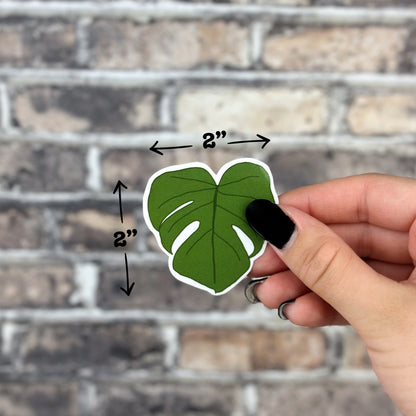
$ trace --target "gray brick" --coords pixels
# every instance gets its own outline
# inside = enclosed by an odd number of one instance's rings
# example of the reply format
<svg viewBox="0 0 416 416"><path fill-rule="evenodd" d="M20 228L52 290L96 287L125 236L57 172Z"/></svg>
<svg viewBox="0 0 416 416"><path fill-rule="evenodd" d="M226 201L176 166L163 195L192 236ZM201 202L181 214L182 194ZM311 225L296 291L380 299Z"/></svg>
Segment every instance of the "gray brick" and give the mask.
<svg viewBox="0 0 416 416"><path fill-rule="evenodd" d="M0 293L0 304L2 308L8 308L31 307L35 308L44 307L67 307L71 306L69 300L72 293L75 289L73 279L73 269L67 265L57 264L33 264L21 265L3 264L0 269L0 285L2 289Z"/></svg>
<svg viewBox="0 0 416 416"><path fill-rule="evenodd" d="M237 145L231 146L226 144L228 139L227 137L216 140L216 147L212 149L203 149L203 132L201 130L192 149L184 149L183 151L175 152L174 155L173 164L178 164L191 163L197 161L204 163L210 167L216 174L223 165L236 159L246 157L252 157L254 152L255 154L260 147L258 144L252 144L247 147Z"/></svg>
<svg viewBox="0 0 416 416"><path fill-rule="evenodd" d="M6 339L4 335L9 336L5 332L4 326L2 326L0 336L0 369L1 367L5 373L8 369L12 369L13 363L13 358L11 353L15 345L15 339ZM0 384L0 398L1 396L1 382ZM7 325L6 323L2 325ZM3 374L2 376L4 376L4 372ZM1 407L1 401L0 404Z"/></svg>
<svg viewBox="0 0 416 416"><path fill-rule="evenodd" d="M199 371L243 371L270 370L309 369L323 367L325 363L325 340L321 331L305 329L281 331L233 329L227 328L190 328L182 330L181 341L181 350L179 361L181 368Z"/></svg>
<svg viewBox="0 0 416 416"><path fill-rule="evenodd" d="M106 190L113 190L115 179L119 179L129 187L129 190L143 191L151 175L160 169L174 163L173 154L164 154L162 157L149 150L139 150L130 149L126 150L109 150L103 154L102 161L103 182Z"/></svg>
<svg viewBox="0 0 416 416"><path fill-rule="evenodd" d="M277 385L275 386L261 386L259 394L259 410L256 416L273 416L277 414L288 416L297 416L305 414L309 416L329 416L332 414L328 412L328 407L330 403L330 394L328 389L324 385L306 386L287 386Z"/></svg>
<svg viewBox="0 0 416 416"><path fill-rule="evenodd" d="M242 311L249 307L250 305L245 297L244 290L247 283L249 279L244 279L244 280L225 294L215 298L216 304L216 309L226 312L238 311Z"/></svg>
<svg viewBox="0 0 416 416"><path fill-rule="evenodd" d="M400 64L400 70L403 72L412 73L414 74L416 70L416 25L413 25L410 31L406 41ZM414 4L414 0L408 0L413 6Z"/></svg>
<svg viewBox="0 0 416 416"><path fill-rule="evenodd" d="M125 286L125 272L122 268L112 269L106 268L101 274L98 292L98 305L104 308L117 308L127 309L136 308L145 309L168 310L205 311L212 308L214 303L213 296L207 293L180 282L171 275L167 267L145 266L139 267L130 267L129 275L131 280L135 282L135 287L127 300L120 289L120 286Z"/></svg>
<svg viewBox="0 0 416 416"><path fill-rule="evenodd" d="M394 406L387 395L380 386L361 385L351 386L329 386L326 384L282 386L279 384L275 385L265 385L260 387L259 399L260 407L257 416L272 416L279 414L290 416L295 416L306 414L313 416L335 416L353 416L357 415L364 416L371 416L375 415L386 416L394 416L396 411Z"/></svg>
<svg viewBox="0 0 416 416"><path fill-rule="evenodd" d="M30 327L21 342L21 355L24 363L28 366L37 368L41 371L54 372L62 372L78 370L83 367L91 367L97 369L111 369L115 371L124 369L153 368L160 368L163 363L163 352L164 346L157 331L154 327L133 323L118 322L113 324L88 324L84 323L63 325L38 325Z"/></svg>
<svg viewBox="0 0 416 416"><path fill-rule="evenodd" d="M339 26L317 27L290 27L286 29L279 23L265 42L263 57L264 62L269 68L282 71L359 72L397 72L402 51L409 31L402 27L391 28L378 26L352 27ZM375 47L382 44L386 47L382 48Z"/></svg>
<svg viewBox="0 0 416 416"><path fill-rule="evenodd" d="M198 415L209 416L228 416L234 414L242 414L241 404L235 391L230 387L219 385L192 383L194 384L143 384L139 383L134 385L121 385L101 384L98 388L98 403L97 416L123 416L131 414L137 414L137 410L140 409L140 416L194 416Z"/></svg>
<svg viewBox="0 0 416 416"><path fill-rule="evenodd" d="M4 111L2 101L0 98L0 132L3 131L5 126L3 124ZM2 87L0 84L0 97L1 99L2 91Z"/></svg>
<svg viewBox="0 0 416 416"><path fill-rule="evenodd" d="M249 34L247 26L231 21L177 21L163 20L140 24L126 20L119 21L112 20L96 20L91 26L91 46L92 66L102 68L170 70L168 69L188 69L204 66L225 66L235 68L245 68L249 66L248 52Z"/></svg>
<svg viewBox="0 0 416 416"><path fill-rule="evenodd" d="M41 21L32 19L20 19L11 17L0 20L0 66L9 67L70 67L75 65L75 55L76 43L75 26L73 22L68 22L60 20L45 19Z"/></svg>
<svg viewBox="0 0 416 416"><path fill-rule="evenodd" d="M125 133L152 129L157 126L157 113L156 109L158 98L155 93L138 89L119 89L100 87L82 87L66 88L38 87L20 91L15 94L14 111L16 126L26 130L60 132L116 132Z"/></svg>
<svg viewBox="0 0 416 416"><path fill-rule="evenodd" d="M127 300L119 288L125 286L125 271L121 268L106 268L102 271L98 291L98 303L100 307L107 309L129 309L136 308L154 310L201 311L206 311L219 309L225 311L244 310L248 305L244 295L245 281L226 294L218 297L212 295L205 291L193 287L178 280L172 276L167 266L136 266L130 267L129 274L130 280L135 282L135 287Z"/></svg>
<svg viewBox="0 0 416 416"><path fill-rule="evenodd" d="M401 176L416 176L415 165L413 156L401 156L397 155L393 152L377 153L376 152L370 153L337 150L331 151L308 149L303 150L279 151L271 154L268 158L268 163L271 169L275 179L275 184L279 193L297 187L316 183L340 177L371 172L375 172Z"/></svg>
<svg viewBox="0 0 416 416"><path fill-rule="evenodd" d="M279 331L257 330L252 335L252 352L253 368L262 370L273 369L309 369L325 367L326 345L325 337L321 331L312 329L300 329L298 330Z"/></svg>
<svg viewBox="0 0 416 416"><path fill-rule="evenodd" d="M200 134L204 131L212 131L214 126L220 126L229 133L240 134L246 134L250 132L262 132L262 134L315 134L325 130L327 123L327 115L328 97L324 90L316 88L292 88L276 86L263 87L257 84L256 87L205 85L201 83L201 87L184 89L178 96L176 102L176 128L178 132Z"/></svg>
<svg viewBox="0 0 416 416"><path fill-rule="evenodd" d="M43 216L40 210L33 208L2 208L0 210L0 249L34 249L42 247L44 238L43 221Z"/></svg>
<svg viewBox="0 0 416 416"><path fill-rule="evenodd" d="M35 192L39 191L42 192L59 191L60 192L85 189L86 166L85 165L85 150L72 147L67 147L23 144L13 143L0 144L0 178L2 189Z"/></svg>
<svg viewBox="0 0 416 416"><path fill-rule="evenodd" d="M347 116L348 123L350 131L354 134L361 135L380 135L403 134L416 133L416 124L415 120L416 108L416 94L412 93L398 93L372 94L361 94L354 97L349 109Z"/></svg>
<svg viewBox="0 0 416 416"><path fill-rule="evenodd" d="M143 150L129 149L112 149L104 152L102 158L102 170L103 182L106 189L110 191L114 188L115 178L122 180L131 189L137 191L143 191L150 176L161 169L172 165L189 163L197 161L204 163L211 167L215 173L226 163L240 157L247 157L247 148L245 152L236 146L235 150L230 149L231 145L227 147L225 140L217 143L219 146L212 150L208 149L204 150L202 146L203 140L201 132L200 139L196 138L196 141L183 142L183 144L193 144L194 148L190 149L169 150L164 152L163 156L158 155L147 149ZM167 145L160 140L158 146L162 147ZM256 147L253 145L252 153Z"/></svg>
<svg viewBox="0 0 416 416"><path fill-rule="evenodd" d="M1 415L6 416L49 416L53 415L66 416L79 416L80 414L77 401L78 387L75 383L57 382L24 382L0 383L0 401Z"/></svg>
<svg viewBox="0 0 416 416"><path fill-rule="evenodd" d="M60 221L59 228L61 241L65 249L79 252L100 250L109 251L113 251L117 249L113 246L114 239L114 233L120 230L137 229L137 224L135 216L125 208L123 210L123 224L121 224L119 213L114 213L95 208L84 207L84 209L74 210L66 212ZM138 237L127 239L127 243L125 247L118 247L119 250L133 250ZM114 207L118 207L118 203L115 198Z"/></svg>
<svg viewBox="0 0 416 416"><path fill-rule="evenodd" d="M391 400L380 386L349 386L334 390L332 402L328 410L329 414L334 414L344 416L353 416L357 415L364 416L396 416L396 409Z"/></svg>

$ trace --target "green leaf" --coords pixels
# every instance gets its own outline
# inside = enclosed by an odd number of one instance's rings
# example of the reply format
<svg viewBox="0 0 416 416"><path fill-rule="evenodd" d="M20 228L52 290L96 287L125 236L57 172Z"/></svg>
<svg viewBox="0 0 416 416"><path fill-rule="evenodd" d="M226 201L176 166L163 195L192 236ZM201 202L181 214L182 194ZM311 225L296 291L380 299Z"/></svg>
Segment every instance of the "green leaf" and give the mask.
<svg viewBox="0 0 416 416"><path fill-rule="evenodd" d="M250 159L241 159L236 162L223 166L218 175L214 175L208 166L201 164L194 164L171 167L155 174L149 182L145 192L144 202L146 222L157 238L164 250L169 256L172 273L179 279L215 294L221 294L230 289L244 277L251 267L252 263L264 250L265 242L248 224L245 217L245 210L248 204L256 199L266 199L276 201L270 172L267 166L258 161Z"/></svg>

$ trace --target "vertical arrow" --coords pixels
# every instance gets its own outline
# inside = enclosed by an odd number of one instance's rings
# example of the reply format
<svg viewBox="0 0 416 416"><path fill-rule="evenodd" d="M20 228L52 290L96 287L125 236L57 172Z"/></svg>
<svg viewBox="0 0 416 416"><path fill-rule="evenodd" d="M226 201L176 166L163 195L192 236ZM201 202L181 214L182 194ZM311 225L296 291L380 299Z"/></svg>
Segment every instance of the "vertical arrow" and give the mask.
<svg viewBox="0 0 416 416"><path fill-rule="evenodd" d="M123 223L123 216L121 198L121 189L122 187L126 189L128 189L126 185L124 185L119 179L113 191L113 195L114 194L118 191L119 201L119 207L121 223Z"/></svg>
<svg viewBox="0 0 416 416"><path fill-rule="evenodd" d="M120 289L129 297L135 284L135 282L133 282L130 286L129 277L128 268L127 255L128 254L124 253L125 261L126 278L126 282L127 288L120 287Z"/></svg>

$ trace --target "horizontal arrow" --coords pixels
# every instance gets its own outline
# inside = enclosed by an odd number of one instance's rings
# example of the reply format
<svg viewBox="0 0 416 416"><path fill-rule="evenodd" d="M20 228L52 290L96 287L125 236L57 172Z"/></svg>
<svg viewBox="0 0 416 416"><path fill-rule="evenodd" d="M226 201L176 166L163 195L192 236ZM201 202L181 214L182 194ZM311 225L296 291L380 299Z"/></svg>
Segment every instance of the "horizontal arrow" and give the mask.
<svg viewBox="0 0 416 416"><path fill-rule="evenodd" d="M158 141L157 141L148 149L160 155L164 155L163 154L160 150L167 150L174 149L187 148L194 147L191 145L178 146L166 147L157 147L158 143Z"/></svg>
<svg viewBox="0 0 416 416"><path fill-rule="evenodd" d="M239 141L229 142L226 144L238 144L256 142L261 142L264 144L260 147L263 149L270 141L268 138L261 135L257 134L257 138L258 136L260 140L253 140Z"/></svg>

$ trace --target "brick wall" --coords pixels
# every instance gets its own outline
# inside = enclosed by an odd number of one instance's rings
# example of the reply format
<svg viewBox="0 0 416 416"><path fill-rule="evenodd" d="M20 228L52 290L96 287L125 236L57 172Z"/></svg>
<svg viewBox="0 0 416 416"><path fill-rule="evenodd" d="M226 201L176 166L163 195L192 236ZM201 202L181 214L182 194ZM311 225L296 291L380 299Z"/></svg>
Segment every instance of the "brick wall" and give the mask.
<svg viewBox="0 0 416 416"><path fill-rule="evenodd" d="M396 411L375 378L362 343L350 328L305 329L278 320L276 312L245 302L242 283L223 297L215 297L180 283L168 274L167 260L144 225L141 203L145 183L157 169L181 162L203 161L215 169L236 157L256 157L271 165L279 192L336 177L372 171L416 177L416 8L413 0L233 0L221 2L43 1L14 0L0 3L0 367L0 413L7 416L208 415L212 416L330 415L396 415ZM117 197L111 193L119 178L129 187L123 194L124 228L138 228L138 236L127 245L131 279L137 284L129 298L120 291L125 281L123 252L113 246L113 233L120 228ZM202 149L202 134L226 129L228 138L249 139L260 133L272 140L263 151L255 144L229 146L219 140L215 149ZM193 144L193 148L158 155L147 150L157 139L161 145Z"/></svg>

